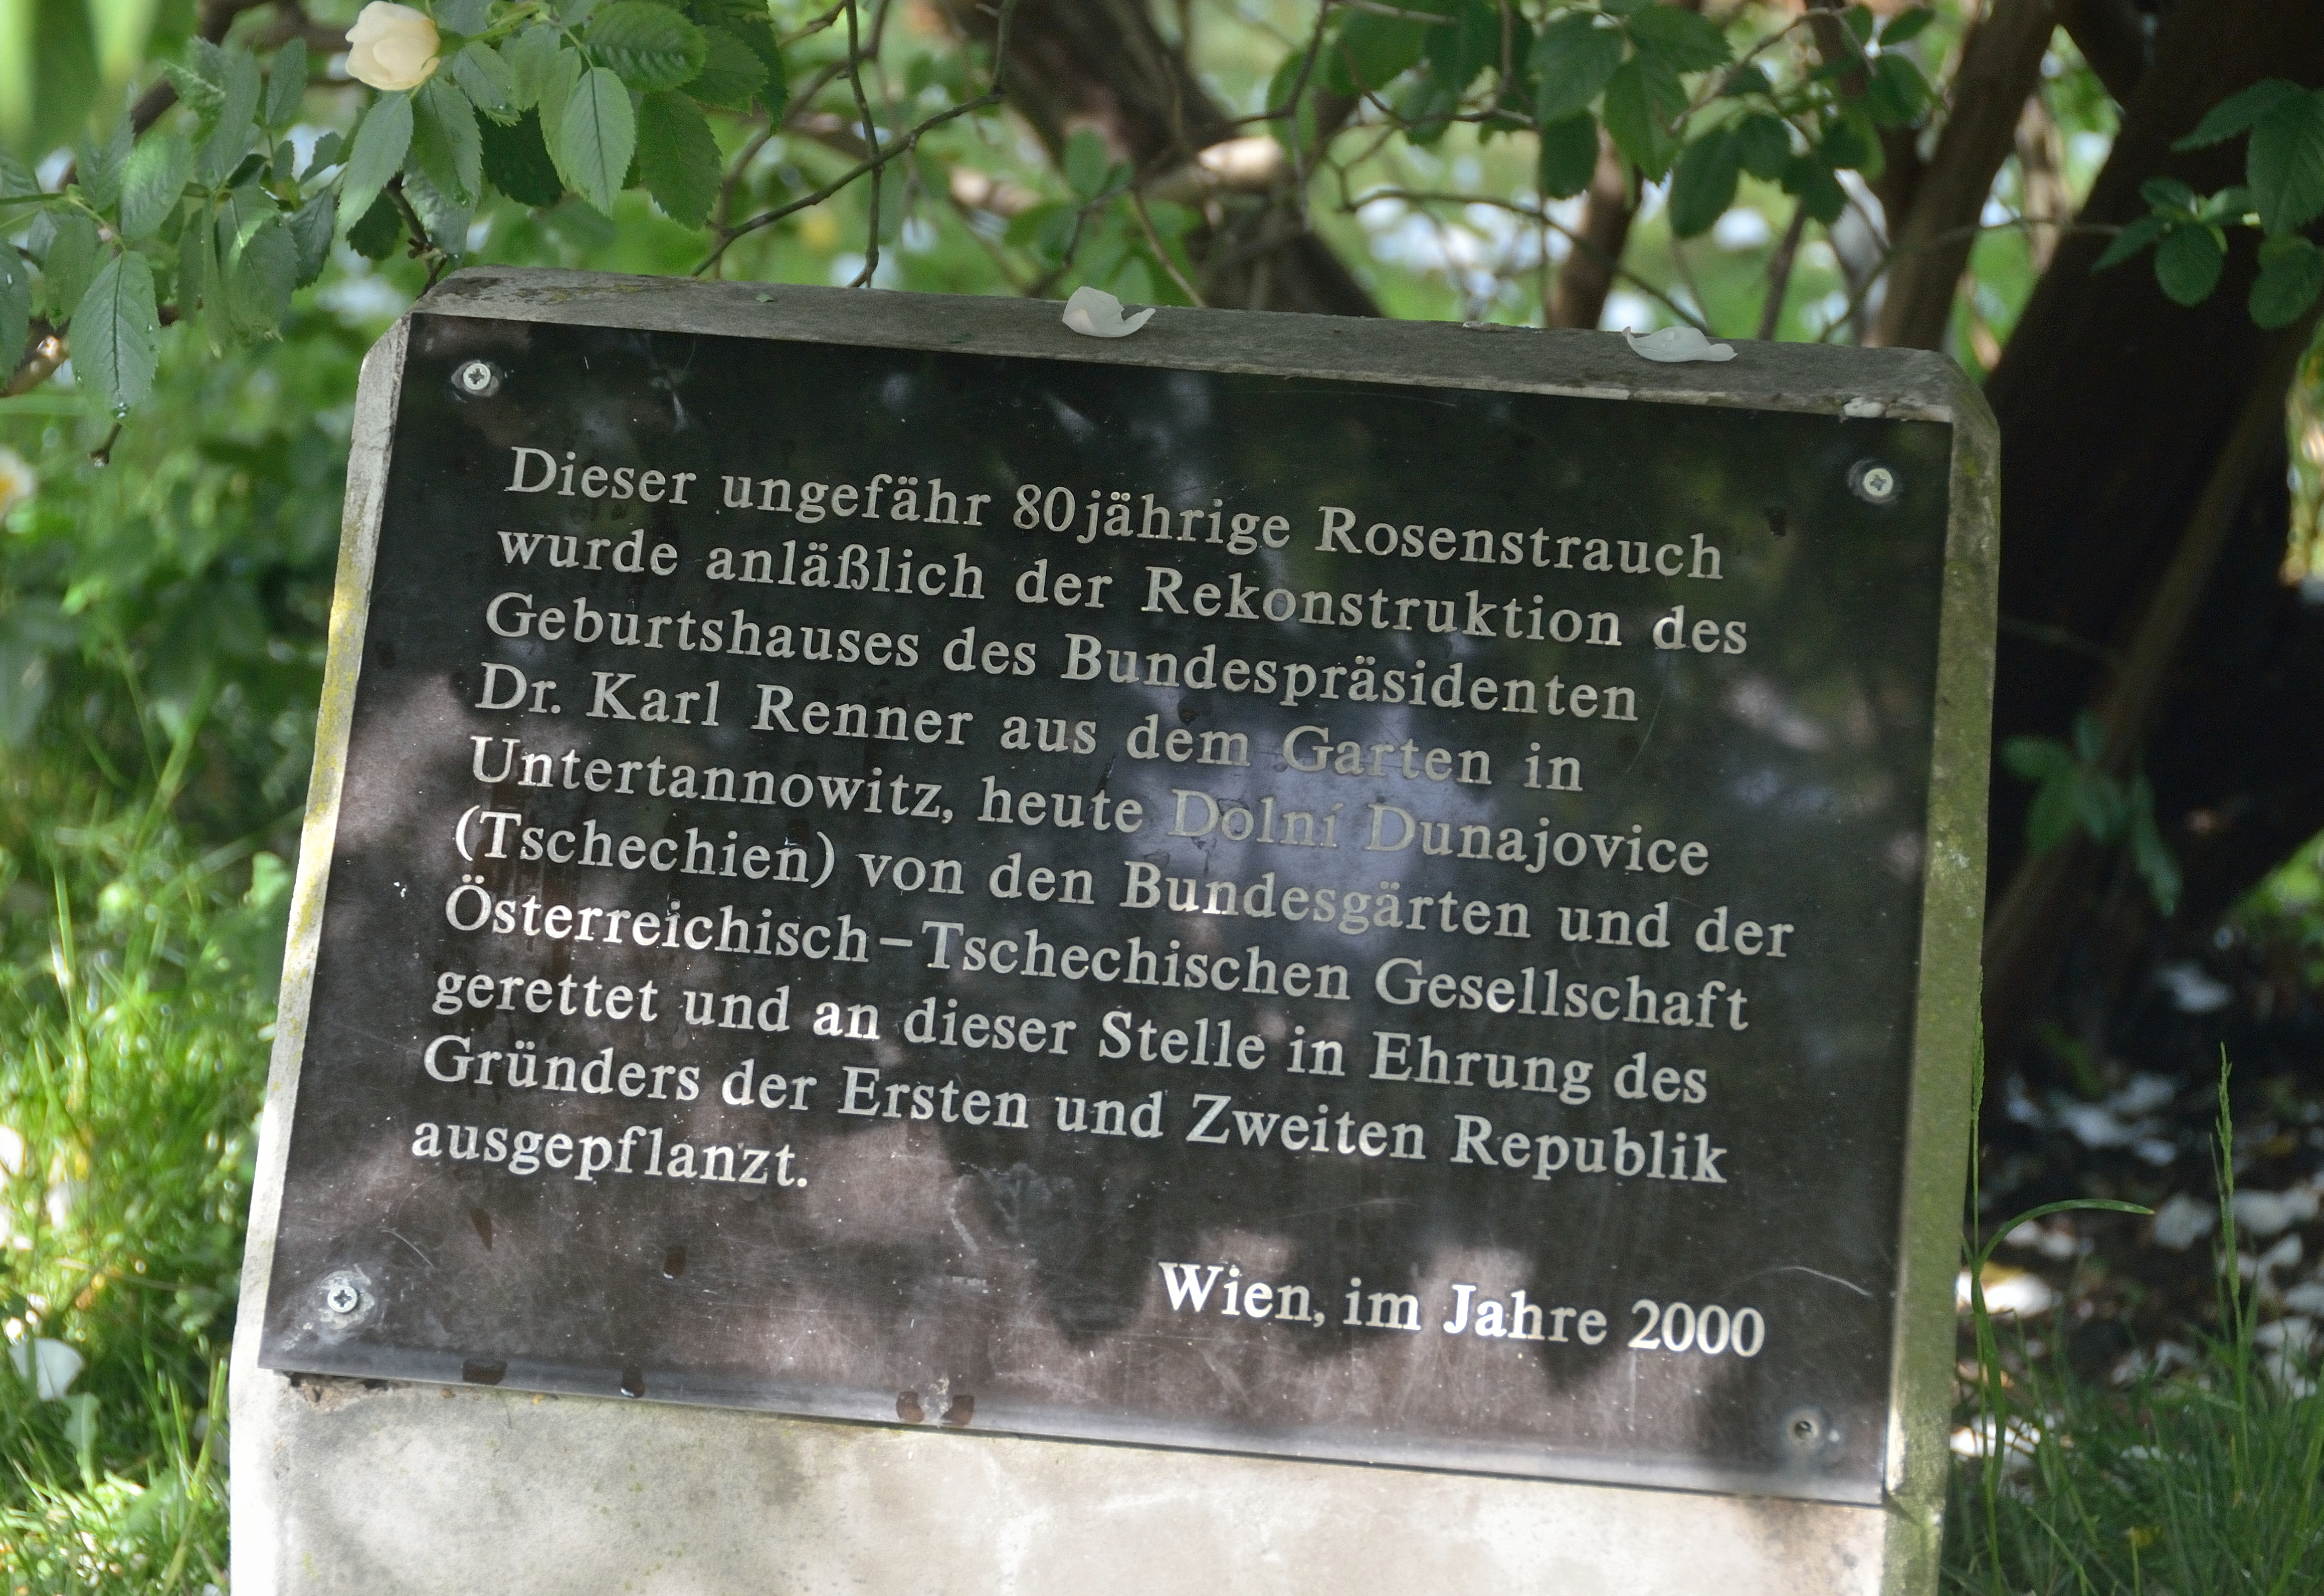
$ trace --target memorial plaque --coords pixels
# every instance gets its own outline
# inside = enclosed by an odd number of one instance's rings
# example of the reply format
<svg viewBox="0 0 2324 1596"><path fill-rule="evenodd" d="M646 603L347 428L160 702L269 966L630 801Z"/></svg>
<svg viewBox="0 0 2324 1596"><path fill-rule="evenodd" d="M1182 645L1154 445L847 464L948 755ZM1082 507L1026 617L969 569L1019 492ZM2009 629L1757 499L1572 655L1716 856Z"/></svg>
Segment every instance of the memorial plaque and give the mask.
<svg viewBox="0 0 2324 1596"><path fill-rule="evenodd" d="M258 1361L272 1369L750 1407L840 1419L1878 1505L1932 1457L1966 1137L1990 630L1990 427L1956 376L1935 401L1840 401L1852 359L1925 379L1928 357L1827 352L1792 392L1734 366L1653 367L1612 339L1172 312L1119 343L1076 338L1042 306L483 273L454 279L383 350L382 452L340 605L302 928L314 954Z"/></svg>

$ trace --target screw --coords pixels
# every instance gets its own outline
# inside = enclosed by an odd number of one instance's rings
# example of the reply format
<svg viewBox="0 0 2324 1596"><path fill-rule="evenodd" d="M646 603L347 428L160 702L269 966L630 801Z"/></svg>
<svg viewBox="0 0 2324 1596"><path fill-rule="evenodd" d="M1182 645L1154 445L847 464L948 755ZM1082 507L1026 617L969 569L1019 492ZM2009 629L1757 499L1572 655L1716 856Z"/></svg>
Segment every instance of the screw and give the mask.
<svg viewBox="0 0 2324 1596"><path fill-rule="evenodd" d="M497 392L501 383L501 374L491 363L481 360L471 360L459 366L454 374L454 385L463 393L472 397L489 397Z"/></svg>
<svg viewBox="0 0 2324 1596"><path fill-rule="evenodd" d="M352 1283L343 1278L332 1282L326 1290L325 1305L333 1314L344 1316L353 1315L361 1305L361 1295Z"/></svg>
<svg viewBox="0 0 2324 1596"><path fill-rule="evenodd" d="M1890 503L1896 496L1901 485L1895 473L1889 467L1877 461L1858 461L1849 472L1849 484L1851 492L1866 502L1877 505Z"/></svg>

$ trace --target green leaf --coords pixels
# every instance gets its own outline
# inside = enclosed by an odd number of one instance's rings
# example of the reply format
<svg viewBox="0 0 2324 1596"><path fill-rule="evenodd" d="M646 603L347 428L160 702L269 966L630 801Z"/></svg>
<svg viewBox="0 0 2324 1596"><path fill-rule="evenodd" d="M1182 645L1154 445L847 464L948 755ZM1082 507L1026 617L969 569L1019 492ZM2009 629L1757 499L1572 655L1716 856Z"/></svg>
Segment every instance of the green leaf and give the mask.
<svg viewBox="0 0 2324 1596"><path fill-rule="evenodd" d="M122 235L133 241L148 237L160 229L176 208L189 180L194 163L192 148L181 134L149 134L132 152L124 169L119 214Z"/></svg>
<svg viewBox="0 0 2324 1596"><path fill-rule="evenodd" d="M436 246L448 255L464 253L474 208L458 196L444 190L423 172L409 171L404 178L402 191Z"/></svg>
<svg viewBox="0 0 2324 1596"><path fill-rule="evenodd" d="M1843 23L1850 35L1860 47L1872 37L1877 23L1877 16L1866 5L1851 5L1843 11Z"/></svg>
<svg viewBox="0 0 2324 1596"><path fill-rule="evenodd" d="M229 315L238 333L245 338L263 337L277 330L289 309L290 295L299 277L298 248L279 213L264 216L226 262Z"/></svg>
<svg viewBox="0 0 2324 1596"><path fill-rule="evenodd" d="M1832 171L1862 169L1874 160L1878 148L1876 137L1843 112L1832 117L1819 144L1819 152L1823 164Z"/></svg>
<svg viewBox="0 0 2324 1596"><path fill-rule="evenodd" d="M1784 190L1797 198L1811 218L1830 226L1847 210L1847 193L1817 151L1794 157L1787 164L1780 180Z"/></svg>
<svg viewBox="0 0 2324 1596"><path fill-rule="evenodd" d="M1582 112L1543 125L1539 132L1538 180L1542 193L1553 198L1567 198L1585 191L1594 175L1600 150L1596 121Z"/></svg>
<svg viewBox="0 0 2324 1596"><path fill-rule="evenodd" d="M1416 147L1428 148L1442 139L1451 125L1450 118L1459 110L1459 98L1431 73L1415 78L1397 97L1394 113L1403 127L1406 141Z"/></svg>
<svg viewBox="0 0 2324 1596"><path fill-rule="evenodd" d="M26 346L32 304L32 283L28 263L12 248L0 248L0 350L8 352L6 358L15 359Z"/></svg>
<svg viewBox="0 0 2324 1596"><path fill-rule="evenodd" d="M570 105L574 90L588 69L586 62L578 51L561 49L552 60L542 82L537 108L545 142L552 155L559 148L566 108Z"/></svg>
<svg viewBox="0 0 2324 1596"><path fill-rule="evenodd" d="M1678 140L1665 121L1662 107L1675 97L1683 106L1683 93L1671 94L1677 87L1674 76L1643 54L1625 62L1610 78L1605 90L1603 108L1606 127L1621 153L1642 171L1649 180L1659 180L1667 171L1678 150Z"/></svg>
<svg viewBox="0 0 2324 1596"><path fill-rule="evenodd" d="M1269 83L1266 101L1267 110L1277 114L1268 121L1268 131L1289 154L1313 151L1316 144L1316 98L1322 88L1319 73L1309 69L1305 50L1294 49L1285 54Z"/></svg>
<svg viewBox="0 0 2324 1596"><path fill-rule="evenodd" d="M696 228L705 222L723 179L723 161L717 142L700 109L692 100L673 91L647 96L639 110L637 128L637 163L645 188L667 216L684 226Z"/></svg>
<svg viewBox="0 0 2324 1596"><path fill-rule="evenodd" d="M2280 78L2259 81L2222 101L2203 117L2193 131L2175 143L2172 148L2182 152L2214 145L2250 130L2260 119L2287 102L2306 93L2300 85Z"/></svg>
<svg viewBox="0 0 2324 1596"><path fill-rule="evenodd" d="M2132 258L2154 244L2161 236L2168 223L2161 217L2150 215L2136 219L2125 226L2110 244L2093 266L2093 271L2108 269Z"/></svg>
<svg viewBox="0 0 2324 1596"><path fill-rule="evenodd" d="M679 87L696 77L706 61L707 45L699 28L675 11L647 0L614 0L593 14L586 40L595 58L632 88L650 92Z"/></svg>
<svg viewBox="0 0 2324 1596"><path fill-rule="evenodd" d="M401 219L392 203L383 195L346 233L346 242L358 254L374 261L384 260L394 249L401 235Z"/></svg>
<svg viewBox="0 0 2324 1596"><path fill-rule="evenodd" d="M374 103L357 128L354 146L339 180L339 216L351 224L364 217L401 170L412 138L414 116L410 94L383 95Z"/></svg>
<svg viewBox="0 0 2324 1596"><path fill-rule="evenodd" d="M2249 184L2265 231L2272 235L2286 234L2324 214L2324 90L2284 100L2253 127L2246 164Z"/></svg>
<svg viewBox="0 0 2324 1596"><path fill-rule="evenodd" d="M287 226L297 254L296 286L304 287L316 281L328 261L330 242L336 225L337 193L327 186L311 196L288 218Z"/></svg>
<svg viewBox="0 0 2324 1596"><path fill-rule="evenodd" d="M539 208L555 206L567 191L546 146L539 116L530 111L506 128L487 121L481 125L484 171L492 185L520 203Z"/></svg>
<svg viewBox="0 0 2324 1596"><path fill-rule="evenodd" d="M1541 76L1535 115L1543 125L1563 119L1585 108L1596 98L1622 63L1625 51L1624 36L1619 29L1599 26L1591 12L1566 12L1545 28L1536 40L1531 54L1532 68Z"/></svg>
<svg viewBox="0 0 2324 1596"><path fill-rule="evenodd" d="M1336 95L1348 96L1382 88L1419 60L1425 42L1426 26L1413 19L1387 17L1369 13L1349 14L1320 63L1326 87Z"/></svg>
<svg viewBox="0 0 2324 1596"><path fill-rule="evenodd" d="M197 36L189 41L184 60L163 62L163 70L183 102L198 115L209 115L223 104L229 68L226 53L212 42Z"/></svg>
<svg viewBox="0 0 2324 1596"><path fill-rule="evenodd" d="M473 106L456 85L439 72L414 93L416 118L409 158L444 194L471 205L482 193L481 140Z"/></svg>
<svg viewBox="0 0 2324 1596"><path fill-rule="evenodd" d="M197 175L207 185L220 182L238 166L248 147L263 86L257 59L243 51L230 53L223 101L216 125L198 157Z"/></svg>
<svg viewBox="0 0 2324 1596"><path fill-rule="evenodd" d="M1075 133L1068 142L1060 162L1071 190L1084 201L1092 199L1104 189L1111 161L1102 137L1093 130L1085 128Z"/></svg>
<svg viewBox="0 0 2324 1596"><path fill-rule="evenodd" d="M1071 245L1080 224L1078 207L1053 202L1032 207L1012 218L1003 238L1010 246L1028 249L1050 263L1060 262Z"/></svg>
<svg viewBox="0 0 2324 1596"><path fill-rule="evenodd" d="M1935 20L1937 13L1932 8L1922 6L1905 11L1892 17L1879 33L1879 41L1884 50L1900 46L1915 37Z"/></svg>
<svg viewBox="0 0 2324 1596"><path fill-rule="evenodd" d="M211 261L216 253L216 237L208 206L197 206L189 214L188 222L181 231L175 296L180 318L190 320L204 300L216 272Z"/></svg>
<svg viewBox="0 0 2324 1596"><path fill-rule="evenodd" d="M1865 104L1876 122L1885 126L1905 126L1916 122L1933 100L1932 90L1918 67L1908 56L1886 52L1873 60L1865 85Z"/></svg>
<svg viewBox="0 0 2324 1596"><path fill-rule="evenodd" d="M32 198L38 197L42 192L34 175L18 161L4 150L0 150L0 200Z"/></svg>
<svg viewBox="0 0 2324 1596"><path fill-rule="evenodd" d="M479 42L471 42L453 57L448 66L452 78L476 110L490 118L504 124L512 121L520 111L514 101L512 73L501 54Z"/></svg>
<svg viewBox="0 0 2324 1596"><path fill-rule="evenodd" d="M1427 27L1425 51L1433 73L1444 86L1457 93L1464 91L1488 67L1497 67L1504 60L1504 14L1497 0L1465 0L1455 8L1449 25ZM1512 11L1507 14L1511 34L1506 42L1512 60L1522 64L1531 43L1528 26Z"/></svg>
<svg viewBox="0 0 2324 1596"><path fill-rule="evenodd" d="M2193 306L2206 300L2216 287L2223 269L2225 254L2223 243L2209 226L2187 225L2173 228L2160 241L2153 263L2158 282L2168 298L2183 306Z"/></svg>
<svg viewBox="0 0 2324 1596"><path fill-rule="evenodd" d="M275 53L269 74L262 121L270 128L282 127L297 120L301 110L308 84L308 53L304 40L293 38Z"/></svg>
<svg viewBox="0 0 2324 1596"><path fill-rule="evenodd" d="M433 17L439 28L461 35L471 35L483 32L489 23L490 0L436 0Z"/></svg>
<svg viewBox="0 0 2324 1596"><path fill-rule="evenodd" d="M613 198L624 182L636 142L635 118L626 88L612 69L593 68L575 84L565 106L556 142L551 147L558 171L567 183L602 212L611 215ZM643 0L616 0L616 5L643 5Z"/></svg>
<svg viewBox="0 0 2324 1596"><path fill-rule="evenodd" d="M139 402L150 393L158 361L160 329L152 267L142 254L129 251L114 256L88 286L72 316L73 364L79 379L108 411L117 415Z"/></svg>
<svg viewBox="0 0 2324 1596"><path fill-rule="evenodd" d="M1776 181L1781 178L1793 155L1791 135L1787 126L1775 116L1757 112L1737 125L1734 131L1744 170L1764 181Z"/></svg>
<svg viewBox="0 0 2324 1596"><path fill-rule="evenodd" d="M706 46L705 67L688 87L688 93L697 103L745 111L770 76L764 61L742 39L723 28L706 27L703 30Z"/></svg>
<svg viewBox="0 0 2324 1596"><path fill-rule="evenodd" d="M105 145L93 145L85 139L76 142L76 182L88 202L100 210L110 209L119 198L124 167L133 151L135 133L127 116L124 115Z"/></svg>
<svg viewBox="0 0 2324 1596"><path fill-rule="evenodd" d="M504 41L498 51L508 70L510 102L519 110L531 110L540 104L542 88L563 45L558 30L545 23L533 23Z"/></svg>
<svg viewBox="0 0 2324 1596"><path fill-rule="evenodd" d="M2141 184L2140 195L2154 210L2194 215L2200 200L2192 188L2180 179L2158 176Z"/></svg>
<svg viewBox="0 0 2324 1596"><path fill-rule="evenodd" d="M2307 239L2294 235L2267 239L2259 249L2260 274L2250 291L2248 304L2253 320L2261 328L2283 328L2299 319L2324 291L2324 254Z"/></svg>
<svg viewBox="0 0 2324 1596"><path fill-rule="evenodd" d="M1670 72L1680 73L1704 70L1724 64L1731 59L1732 51L1720 28L1698 13L1671 5L1656 5L1635 13L1624 25L1641 53L1652 56Z"/></svg>
<svg viewBox="0 0 2324 1596"><path fill-rule="evenodd" d="M2012 772L2031 782L2041 782L2072 774L2078 763L2071 751L2058 739L2032 735L2019 735L2006 740L2002 751L2004 762Z"/></svg>
<svg viewBox="0 0 2324 1596"><path fill-rule="evenodd" d="M1686 149L1676 166L1670 190L1669 212L1672 229L1679 238L1692 238L1710 230L1732 204L1740 176L1741 154L1738 139L1729 131L1720 130L1695 142Z"/></svg>
<svg viewBox="0 0 2324 1596"><path fill-rule="evenodd" d="M42 307L52 320L62 320L83 296L99 267L100 240L97 225L81 211L53 212L42 219L51 225L45 249L38 251L42 263ZM41 228L36 225L33 236L37 238Z"/></svg>

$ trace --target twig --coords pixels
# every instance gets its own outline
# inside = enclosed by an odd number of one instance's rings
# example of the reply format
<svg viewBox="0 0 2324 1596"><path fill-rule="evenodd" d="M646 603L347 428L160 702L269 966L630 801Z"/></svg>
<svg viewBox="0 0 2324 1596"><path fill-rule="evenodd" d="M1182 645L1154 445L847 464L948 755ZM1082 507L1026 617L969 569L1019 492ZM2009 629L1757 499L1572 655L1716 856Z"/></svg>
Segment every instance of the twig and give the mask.
<svg viewBox="0 0 2324 1596"><path fill-rule="evenodd" d="M884 163L881 157L879 134L862 81L862 55L859 41L859 16L856 0L844 0L849 47L846 71L871 153L871 197L865 263L851 286L869 286L878 268Z"/></svg>
<svg viewBox="0 0 2324 1596"><path fill-rule="evenodd" d="M1130 192L1136 215L1148 243L1173 281L1196 307L1205 307L1205 299L1183 272L1161 240L1153 224L1142 192L1133 187Z"/></svg>
<svg viewBox="0 0 2324 1596"><path fill-rule="evenodd" d="M1780 323L1797 254L1809 218L1804 200L1795 204L1794 214L1775 253L1769 262L1769 287L1756 335L1760 341L1773 340Z"/></svg>

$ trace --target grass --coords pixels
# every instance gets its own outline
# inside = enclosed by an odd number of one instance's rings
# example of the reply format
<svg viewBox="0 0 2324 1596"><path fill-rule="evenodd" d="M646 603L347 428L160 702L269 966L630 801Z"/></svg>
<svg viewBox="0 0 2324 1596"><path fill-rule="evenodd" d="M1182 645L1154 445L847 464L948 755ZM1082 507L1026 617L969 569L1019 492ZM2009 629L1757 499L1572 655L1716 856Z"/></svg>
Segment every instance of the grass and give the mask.
<svg viewBox="0 0 2324 1596"><path fill-rule="evenodd" d="M2173 1373L2146 1369L2119 1390L2089 1385L2026 1355L2022 1336L2010 1356L1978 1291L1975 1304L1976 1376L1964 1417L1984 1442L1983 1456L1955 1470L1948 1518L1946 1586L1981 1596L2160 1596L2234 1591L2260 1596L2301 1596L2324 1589L2324 1396L2317 1393L2314 1361L2261 1345L2256 1302L2241 1284L2233 1211L2233 1132L2223 1067L2218 1133L2219 1329L2198 1337L2193 1364Z"/></svg>
<svg viewBox="0 0 2324 1596"><path fill-rule="evenodd" d="M0 1556L7 1593L175 1591L225 1586L224 1383L287 886L281 862L241 847L200 851L166 818L192 732L165 754L159 788L142 803L115 807L103 788L61 789L20 770L0 789L0 1315L12 1347L47 1338L72 1346L87 1362L63 1400L49 1400L0 1363Z"/></svg>

